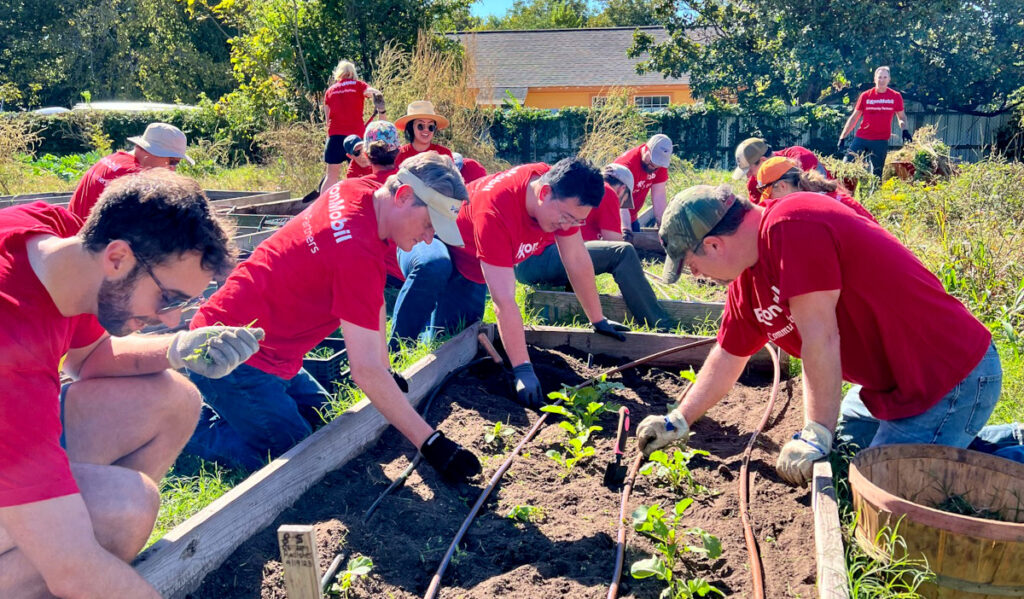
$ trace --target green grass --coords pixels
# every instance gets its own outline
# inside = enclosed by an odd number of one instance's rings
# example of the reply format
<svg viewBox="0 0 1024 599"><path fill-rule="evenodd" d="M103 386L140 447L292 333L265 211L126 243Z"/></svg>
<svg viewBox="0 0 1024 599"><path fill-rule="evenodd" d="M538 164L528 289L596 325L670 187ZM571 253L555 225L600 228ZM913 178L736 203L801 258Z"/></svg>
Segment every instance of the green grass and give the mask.
<svg viewBox="0 0 1024 599"><path fill-rule="evenodd" d="M181 455L170 472L160 483L161 505L155 526L146 545L147 547L162 537L169 531L227 492L247 476L246 472L234 472L192 456Z"/></svg>

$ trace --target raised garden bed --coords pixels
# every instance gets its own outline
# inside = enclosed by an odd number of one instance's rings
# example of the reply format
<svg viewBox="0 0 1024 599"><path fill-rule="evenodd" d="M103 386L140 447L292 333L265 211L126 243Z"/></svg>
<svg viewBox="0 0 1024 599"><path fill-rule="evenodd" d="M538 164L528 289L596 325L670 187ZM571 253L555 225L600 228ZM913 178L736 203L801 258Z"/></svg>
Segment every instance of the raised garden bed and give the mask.
<svg viewBox="0 0 1024 599"><path fill-rule="evenodd" d="M526 296L526 309L537 313L541 318L550 323L570 322L574 319L586 318L582 306L574 293L561 291L531 290ZM679 300L659 300L659 304L667 314L685 326L699 326L717 323L721 318L725 304L718 302L694 302ZM622 296L602 294L599 297L603 313L605 317L621 321L633 316L629 311Z"/></svg>
<svg viewBox="0 0 1024 599"><path fill-rule="evenodd" d="M399 434L390 428L374 445L306 493L270 525L246 542L190 596L195 598L286 597L276 531L280 524L314 524L323 572L338 551L372 557L375 566L368 577L355 585L350 597L420 597L480 488L445 485L428 465L417 469L405 486L386 498L370 521L363 522L363 512L408 463L414 452ZM472 526L444 578L440 597L604 597L613 569L619 493L602 485L602 471L612 455L615 419L610 413L592 438L597 454L581 462L564 480L561 466L544 454L565 437L554 415L506 476L491 502ZM749 597L751 584L738 507L738 473L742 451L766 404L770 382L760 361L754 360L751 373L695 427L694 447L711 453L690 462L696 481L713 492L696 496L679 528L701 527L721 540L723 554L715 560L694 559L692 576L702 576L728 596ZM793 488L778 480L773 467L778 448L802 425L800 385L786 383L769 424L752 457L751 515L764 563L768 598L815 596L816 565L810 549L814 531L809 490ZM514 428L513 445L538 416L510 401L508 381L491 366L481 366L458 377L436 402L427 419L483 458L486 477L498 467L508 446L484 440L497 421ZM538 346L567 345L599 353L600 339L585 332L547 329L527 331L539 377L548 389L578 383L623 359L598 356L589 368L586 353L568 348L541 350ZM647 414L662 413L683 389L679 363L665 363L663 369L635 369L615 378L627 387L608 399L630 408L633 427ZM633 580L627 575L631 564L652 554L652 543L630 532L621 597L658 597L662 584L652 580ZM669 510L682 497L646 476L639 476L630 504L631 508L656 503ZM635 335L637 347L621 343L620 354L649 347L637 356L658 350L650 342L660 335ZM541 514L519 523L505 516L518 505L540 508ZM685 361L698 366L702 356L692 353ZM635 455L635 441L629 439L627 461ZM676 336L676 346L687 341Z"/></svg>

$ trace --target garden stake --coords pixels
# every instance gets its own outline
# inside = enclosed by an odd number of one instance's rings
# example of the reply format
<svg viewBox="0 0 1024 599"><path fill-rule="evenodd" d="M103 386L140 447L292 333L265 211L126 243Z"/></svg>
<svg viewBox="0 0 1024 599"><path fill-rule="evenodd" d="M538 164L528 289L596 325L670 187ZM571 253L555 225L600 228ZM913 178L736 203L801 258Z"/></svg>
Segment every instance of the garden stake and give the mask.
<svg viewBox="0 0 1024 599"><path fill-rule="evenodd" d="M617 431L614 448L614 459L607 464L604 476L604 485L609 488L614 489L620 487L625 479L627 472L627 467L622 464L622 458L624 454L624 445L629 427L629 411L627 407L621 406L618 412L618 420Z"/></svg>
<svg viewBox="0 0 1024 599"><path fill-rule="evenodd" d="M531 428L513 450L492 477L460 527L433 577L424 598L429 599L435 598L440 589L440 583L446 569L452 558L459 543L484 504L514 460L535 435L543 424L549 412L543 412ZM600 379L678 352L715 343L716 338L708 338L661 351L610 369L572 388L575 391L599 381ZM548 405L559 405L563 402L560 400Z"/></svg>
<svg viewBox="0 0 1024 599"><path fill-rule="evenodd" d="M774 377L769 401L762 419L757 428L751 435L743 455L740 473L740 509L744 532L745 541L749 556L753 583L754 599L765 599L765 591L762 565L756 539L753 532L749 515L749 474L748 465L756 439L767 423L772 413L779 390L781 371L778 353L770 344L765 344L772 358L774 367Z"/></svg>
<svg viewBox="0 0 1024 599"><path fill-rule="evenodd" d="M377 498L364 514L364 522L369 519L386 496L403 484L424 458L418 450L415 456L409 465ZM469 368L487 361L493 360L493 356L486 356L474 360L452 371L442 379L438 385L433 389L424 404L421 413L425 418L433 401L447 383Z"/></svg>

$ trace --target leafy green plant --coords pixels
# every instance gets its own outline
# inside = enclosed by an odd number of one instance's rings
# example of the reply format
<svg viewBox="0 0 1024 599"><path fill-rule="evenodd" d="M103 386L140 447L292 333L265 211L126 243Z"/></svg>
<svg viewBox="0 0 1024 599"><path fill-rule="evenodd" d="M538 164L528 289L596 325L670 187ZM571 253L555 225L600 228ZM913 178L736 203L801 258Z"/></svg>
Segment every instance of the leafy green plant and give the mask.
<svg viewBox="0 0 1024 599"><path fill-rule="evenodd" d="M559 477L564 479L569 476L576 465L584 458L589 457L594 455L595 451L593 447L584 445L585 440L581 437L575 437L562 444L563 452L552 448L544 454L562 466L563 470ZM591 427L596 430L601 430L601 427Z"/></svg>
<svg viewBox="0 0 1024 599"><path fill-rule="evenodd" d="M650 462L639 471L643 474L654 476L667 482L670 487L678 493L698 495L708 493L708 489L696 481L689 467L690 460L696 456L710 456L707 451L695 449L685 451L675 448L671 457L665 452L660 450L652 452L649 458Z"/></svg>
<svg viewBox="0 0 1024 599"><path fill-rule="evenodd" d="M498 451L504 451L509 444L512 436L516 433L516 429L510 426L505 425L498 420L490 430L484 434L484 442Z"/></svg>
<svg viewBox="0 0 1024 599"><path fill-rule="evenodd" d="M584 458L594 455L594 448L586 445L592 433L604 428L595 424L601 416L613 410L617 410L618 406L600 400L611 390L624 388L621 383L609 383L603 378L593 385L579 389L563 386L561 391L549 393L549 398L562 401L561 405L550 405L542 407L542 411L560 415L565 418L557 425L568 434L568 439L562 443L562 450L550 449L545 454L563 467L561 478L567 478L577 464Z"/></svg>
<svg viewBox="0 0 1024 599"><path fill-rule="evenodd" d="M537 522L543 519L544 515L544 511L541 507L526 505L516 505L508 512L507 517L518 522L526 523Z"/></svg>
<svg viewBox="0 0 1024 599"><path fill-rule="evenodd" d="M723 551L718 538L699 528L693 528L683 531L677 529L682 517L693 502L693 498L684 498L675 504L672 514L668 515L659 505L640 506L632 513L634 530L653 540L657 553L651 557L632 563L631 574L636 579L654 577L664 582L666 586L660 595L661 599L686 599L706 596L710 593L724 594L702 578L686 578L677 573L676 567L680 565L686 568L689 575L694 574L692 565L682 558L687 554L693 554L703 559L717 559ZM688 544L689 538L698 538L701 544Z"/></svg>
<svg viewBox="0 0 1024 599"><path fill-rule="evenodd" d="M313 349L306 353L304 357L312 359L330 359L336 352L334 348L327 346L321 346Z"/></svg>
<svg viewBox="0 0 1024 599"><path fill-rule="evenodd" d="M355 582L359 579L368 575L372 570L374 566L372 559L366 556L357 556L350 559L347 563L346 570L338 574L338 582L332 585L330 592L347 599L351 588Z"/></svg>
<svg viewBox="0 0 1024 599"><path fill-rule="evenodd" d="M692 384L696 383L697 376L692 366L690 366L686 371L680 371L679 376Z"/></svg>

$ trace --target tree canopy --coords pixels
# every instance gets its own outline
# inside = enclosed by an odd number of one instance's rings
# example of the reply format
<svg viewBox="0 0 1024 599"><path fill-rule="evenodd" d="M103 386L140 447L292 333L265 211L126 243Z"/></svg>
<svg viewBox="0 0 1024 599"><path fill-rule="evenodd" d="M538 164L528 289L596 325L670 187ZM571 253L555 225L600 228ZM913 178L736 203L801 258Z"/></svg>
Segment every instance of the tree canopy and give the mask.
<svg viewBox="0 0 1024 599"><path fill-rule="evenodd" d="M892 68L892 86L910 98L934 106L974 112L1000 112L1012 107L1011 93L1024 85L1024 3L1019 0L957 0L852 2L845 0L760 0L755 3L714 0L654 0L653 11L670 32L670 40L659 44L650 35L638 34L630 56L650 55L640 68L675 77L688 72L695 95L708 96L724 91L735 96L742 105L758 105L780 98L792 103L847 101L872 84L872 73L876 66L887 65Z"/></svg>

